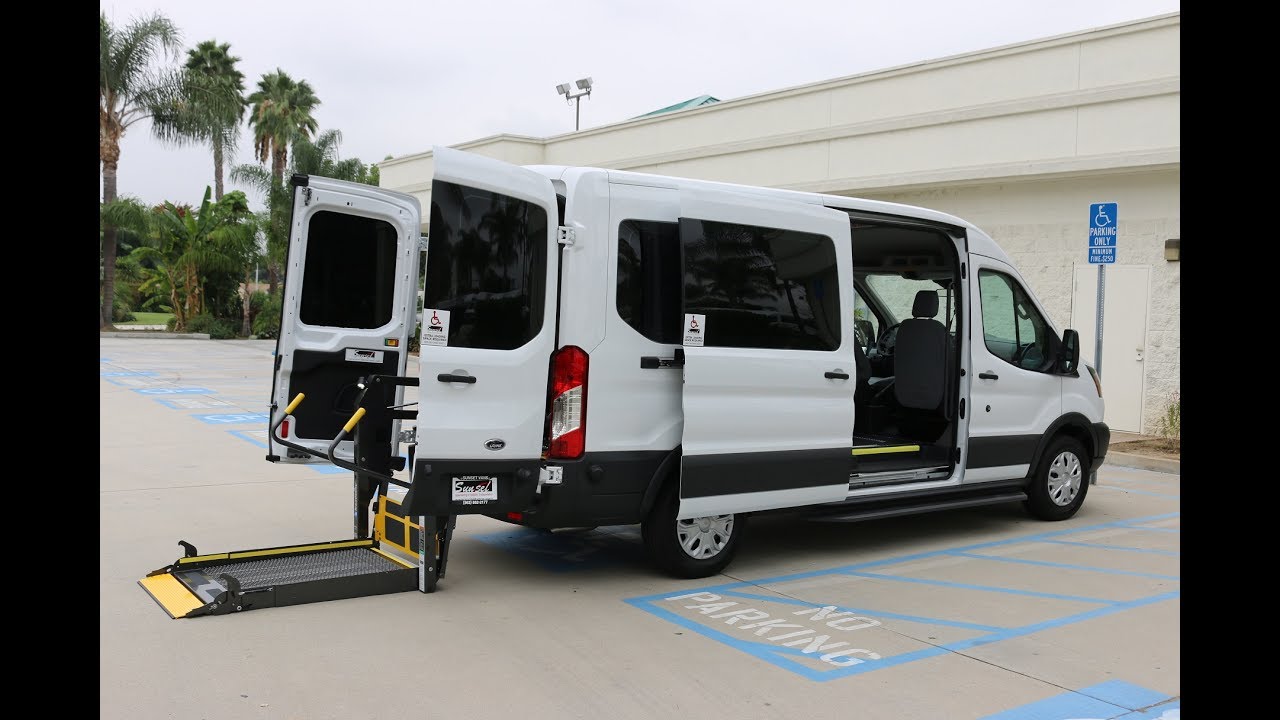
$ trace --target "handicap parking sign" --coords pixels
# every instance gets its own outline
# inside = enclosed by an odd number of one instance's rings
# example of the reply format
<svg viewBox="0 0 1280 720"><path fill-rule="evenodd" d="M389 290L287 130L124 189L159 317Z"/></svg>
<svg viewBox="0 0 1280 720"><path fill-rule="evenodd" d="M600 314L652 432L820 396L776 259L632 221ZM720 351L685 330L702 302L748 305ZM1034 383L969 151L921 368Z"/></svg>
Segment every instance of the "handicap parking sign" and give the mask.
<svg viewBox="0 0 1280 720"><path fill-rule="evenodd" d="M1116 246L1118 235L1117 225L1118 219L1118 203L1091 203L1089 211L1090 218L1088 248L1088 260L1090 264L1114 264L1116 256Z"/></svg>

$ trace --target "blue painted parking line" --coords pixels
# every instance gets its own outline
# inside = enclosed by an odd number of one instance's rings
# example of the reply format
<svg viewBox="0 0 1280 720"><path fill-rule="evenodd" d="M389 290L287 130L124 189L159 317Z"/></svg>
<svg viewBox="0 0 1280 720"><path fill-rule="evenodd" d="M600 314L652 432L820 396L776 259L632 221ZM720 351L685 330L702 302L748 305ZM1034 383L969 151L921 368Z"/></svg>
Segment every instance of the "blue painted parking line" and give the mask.
<svg viewBox="0 0 1280 720"><path fill-rule="evenodd" d="M229 434L249 442L262 449L267 449L267 444L264 439L260 439L253 434L261 435L265 438L266 430L256 431L227 430ZM307 464L306 467L312 471L322 474L345 474L352 471L326 463L324 464Z"/></svg>
<svg viewBox="0 0 1280 720"><path fill-rule="evenodd" d="M151 377L157 375L157 373L152 371L105 371L100 373L100 376L105 378L112 377Z"/></svg>
<svg viewBox="0 0 1280 720"><path fill-rule="evenodd" d="M228 433L239 438L247 441L257 446L262 449L267 449L267 444L243 431L235 430L229 430Z"/></svg>
<svg viewBox="0 0 1280 720"><path fill-rule="evenodd" d="M865 572L869 569L946 556L977 556L977 560L992 558L975 550L1048 542L1083 533L1181 517L1175 512L877 560L853 565L747 581L738 581L623 600L632 606L776 666L815 681L823 682L977 647L1180 598L1178 590L1122 601L1080 597ZM953 619L880 612L874 608L855 608L782 596L775 597L750 591L815 578L841 575L872 578L1089 603L1099 605L1079 612L1043 618L1018 627L1003 628ZM972 630L978 634L938 645L915 639L925 647L885 656L874 651L875 634L846 635L840 630L860 629L882 624L877 618L894 619ZM1111 573L1111 569L1080 566L1071 569ZM1112 705L1112 717L1128 709ZM798 592L822 592L811 585ZM1159 579L1180 580L1177 576L1164 576ZM915 640L898 629L898 636ZM856 627L840 626L845 622L856 623Z"/></svg>
<svg viewBox="0 0 1280 720"><path fill-rule="evenodd" d="M836 605L836 611L858 614L873 614L877 617L896 619L925 624L944 626L987 632L998 632L1008 628L951 620L890 612L877 609L863 608L858 608ZM719 591L727 596L761 600L784 604L790 604L813 607L813 603L785 596L773 596L729 590Z"/></svg>
<svg viewBox="0 0 1280 720"><path fill-rule="evenodd" d="M1114 718L1161 718L1162 714L1171 710L1176 712L1180 703L1167 695L1118 680L1113 680L1071 692L1063 693L1013 709L987 716L982 720L1110 720ZM1159 711L1153 716L1148 709Z"/></svg>
<svg viewBox="0 0 1280 720"><path fill-rule="evenodd" d="M639 564L642 560L642 551L638 532L630 526L613 526L580 533L552 532L513 525L513 529L477 535L476 539L532 561L544 569L553 572L581 571L615 565L624 559Z"/></svg>
<svg viewBox="0 0 1280 720"><path fill-rule="evenodd" d="M1180 533L1180 528L1175 528L1153 527L1141 525L1126 525L1125 528L1130 529L1155 532L1174 533Z"/></svg>
<svg viewBox="0 0 1280 720"><path fill-rule="evenodd" d="M982 585L904 576L854 571L845 571L841 574L860 577L931 585L945 587L1012 594L1025 596L1067 601L1101 604L1112 604L1115 600L1076 596Z"/></svg>
<svg viewBox="0 0 1280 720"><path fill-rule="evenodd" d="M1084 542L1057 540L1040 540L1042 542L1065 545L1096 548L1109 550L1144 553L1156 554L1168 556L1180 556L1180 552L1146 548L1141 548Z"/></svg>
<svg viewBox="0 0 1280 720"><path fill-rule="evenodd" d="M220 408L233 407L232 403L223 400L213 399L187 398L171 399L155 398L156 402L172 409L187 410Z"/></svg>
<svg viewBox="0 0 1280 720"><path fill-rule="evenodd" d="M149 387L147 388L135 388L134 391L141 394L156 395L200 394L215 394L215 391L201 387Z"/></svg>
<svg viewBox="0 0 1280 720"><path fill-rule="evenodd" d="M988 555L956 551L950 554L961 557L1002 562L1088 571L1101 573L1170 580L1181 580L1178 576L1139 572L1055 562L1035 560L1003 556Z"/></svg>
<svg viewBox="0 0 1280 720"><path fill-rule="evenodd" d="M207 424L261 424L265 425L268 421L268 415L259 413L219 413L215 414L198 414L191 416Z"/></svg>

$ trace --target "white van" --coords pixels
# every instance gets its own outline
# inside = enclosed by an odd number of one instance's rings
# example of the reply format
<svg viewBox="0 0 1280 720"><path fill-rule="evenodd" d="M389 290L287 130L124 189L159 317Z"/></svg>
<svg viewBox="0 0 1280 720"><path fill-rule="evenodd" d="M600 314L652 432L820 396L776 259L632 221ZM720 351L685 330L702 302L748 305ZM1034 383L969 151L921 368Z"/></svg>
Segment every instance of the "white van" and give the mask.
<svg viewBox="0 0 1280 720"><path fill-rule="evenodd" d="M309 398L287 420L280 436L322 452L348 421L367 375L408 376L408 343L422 321L418 406L405 408L402 380L379 401L358 454L347 440L336 444L338 456L375 471L402 470L401 443L406 442L410 490L397 511L406 516L478 514L545 529L641 523L646 548L659 568L682 577L717 573L732 559L752 512L802 508L819 520L848 521L1019 500L1038 518L1060 521L1077 513L1110 444L1099 380L1091 367L1081 374L1077 334L1056 328L1004 252L981 229L946 213L890 203L583 167L517 166L446 148L435 148L425 272L420 273L420 203L407 194L314 177L295 177L295 203L271 414L302 392ZM314 462L293 449L278 457L272 447L268 460Z"/></svg>

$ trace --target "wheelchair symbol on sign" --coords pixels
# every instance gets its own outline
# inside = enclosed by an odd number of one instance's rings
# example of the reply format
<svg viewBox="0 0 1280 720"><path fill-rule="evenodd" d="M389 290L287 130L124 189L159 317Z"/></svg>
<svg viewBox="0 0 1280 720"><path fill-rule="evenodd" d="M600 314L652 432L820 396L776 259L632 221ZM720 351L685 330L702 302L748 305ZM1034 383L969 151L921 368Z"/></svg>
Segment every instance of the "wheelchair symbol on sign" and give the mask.
<svg viewBox="0 0 1280 720"><path fill-rule="evenodd" d="M1105 212L1105 207L1100 206L1097 214L1094 219L1095 224L1099 227L1105 227L1111 223L1111 219Z"/></svg>

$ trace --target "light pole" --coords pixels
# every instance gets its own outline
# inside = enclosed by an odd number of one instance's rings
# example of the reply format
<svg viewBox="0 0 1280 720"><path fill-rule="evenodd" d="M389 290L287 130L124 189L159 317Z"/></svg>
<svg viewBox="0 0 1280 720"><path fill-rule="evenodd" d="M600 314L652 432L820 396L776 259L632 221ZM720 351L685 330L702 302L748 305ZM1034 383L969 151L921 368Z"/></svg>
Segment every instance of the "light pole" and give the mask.
<svg viewBox="0 0 1280 720"><path fill-rule="evenodd" d="M570 84L566 83L557 85L557 92L565 97L567 102L572 101L576 101L575 115L575 131L579 130L580 124L580 101L583 96L590 97L593 85L592 77L587 77L574 82L580 92L572 93Z"/></svg>

